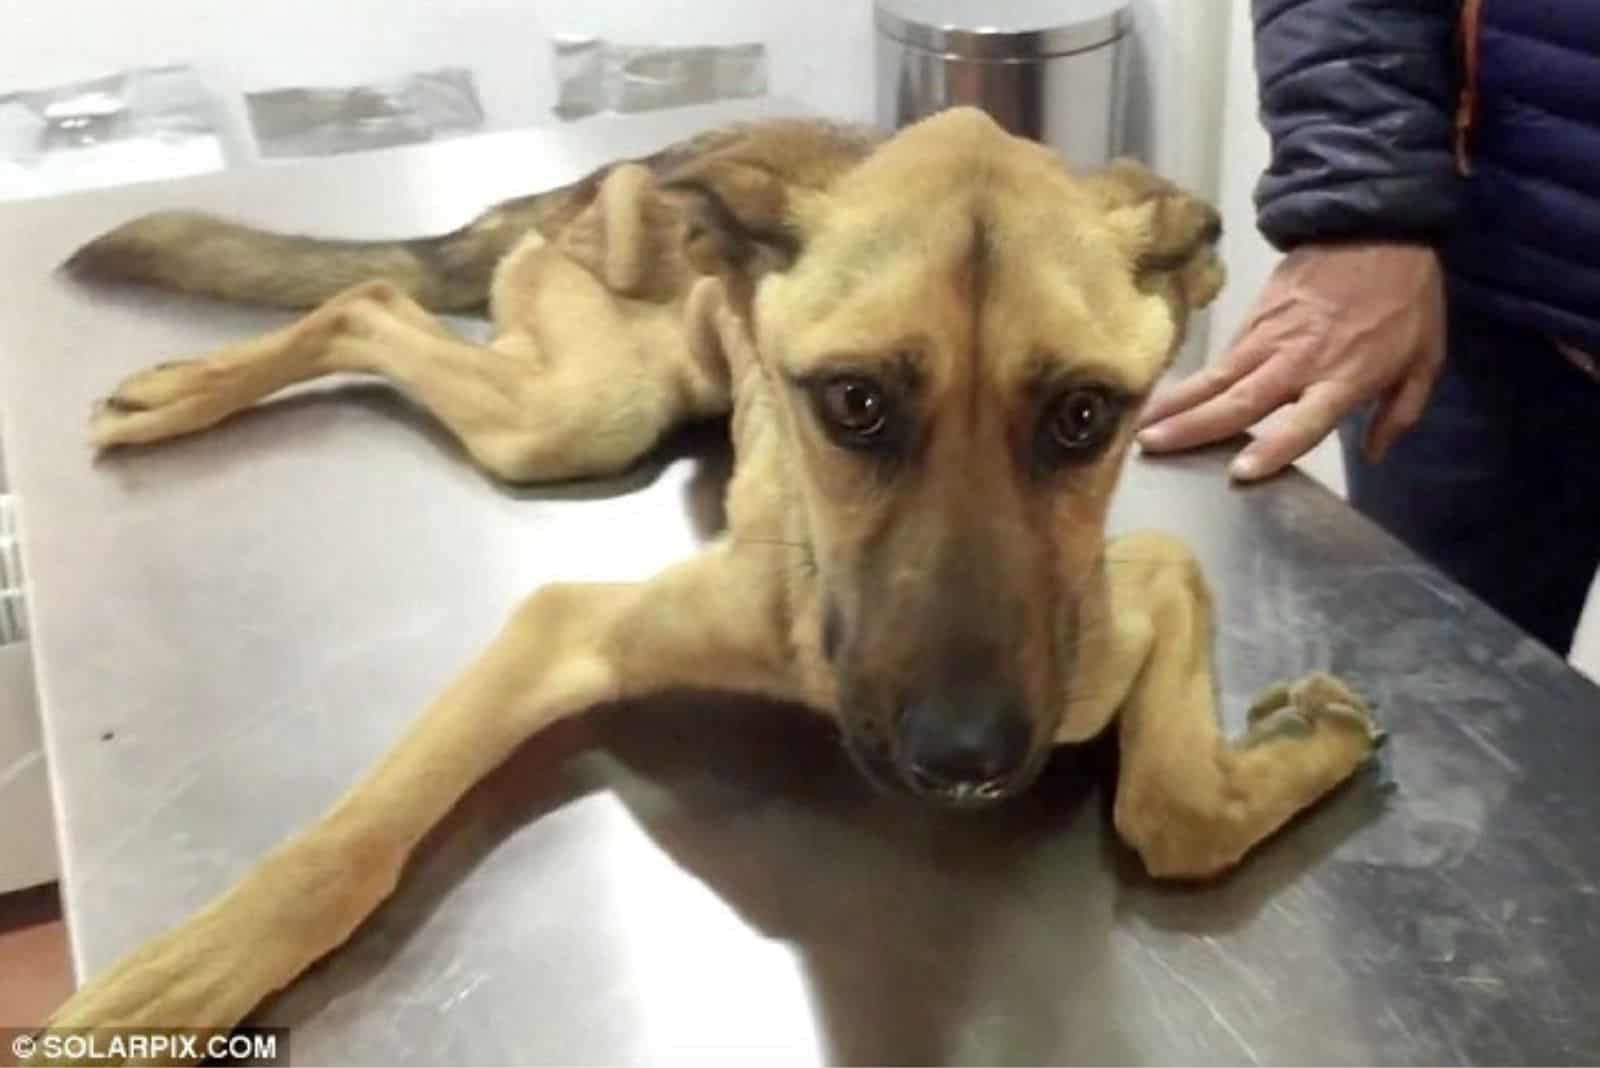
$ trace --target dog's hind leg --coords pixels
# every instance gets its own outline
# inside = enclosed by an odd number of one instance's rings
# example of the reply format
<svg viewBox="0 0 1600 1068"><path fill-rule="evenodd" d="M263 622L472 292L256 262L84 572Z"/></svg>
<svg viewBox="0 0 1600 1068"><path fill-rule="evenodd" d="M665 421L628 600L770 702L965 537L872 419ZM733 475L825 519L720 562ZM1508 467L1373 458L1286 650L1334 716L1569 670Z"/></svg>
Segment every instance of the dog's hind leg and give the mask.
<svg viewBox="0 0 1600 1068"><path fill-rule="evenodd" d="M724 414L732 403L725 361L696 321L704 318L713 283L704 279L686 301L649 304L617 297L575 261L543 249L546 259L526 327L503 335L484 347L463 341L394 286L378 281L353 288L292 325L201 358L158 366L127 379L92 414L91 435L99 446L149 443L203 430L282 388L330 373L353 372L379 374L410 396L448 427L480 465L506 481L538 481L612 474L627 467L684 417Z"/></svg>
<svg viewBox="0 0 1600 1068"><path fill-rule="evenodd" d="M594 200L552 241L531 233L503 258L496 270L490 298L498 333L488 346L468 344L422 308L401 286L380 280L351 287L290 326L199 358L151 368L126 379L92 416L92 436L100 447L153 442L203 430L287 386L335 372L364 372L386 377L443 422L482 466L507 481L541 481L615 473L631 464L680 419L726 414L731 405L730 371L716 323L725 318L721 283L692 270L682 255L685 208L659 194L648 169L629 165L609 173Z"/></svg>
<svg viewBox="0 0 1600 1068"><path fill-rule="evenodd" d="M682 688L714 688L793 700L785 636L778 626L768 559L752 558L724 541L644 584L551 586L536 593L516 611L498 638L424 713L397 744L311 828L284 842L205 909L93 977L50 1019L50 1028L110 1027L228 1028L242 1020L257 1004L346 940L394 889L411 850L466 792L528 738L556 721L602 704Z"/></svg>
<svg viewBox="0 0 1600 1068"><path fill-rule="evenodd" d="M1370 758L1382 736L1363 701L1340 682L1321 674L1270 690L1250 711L1250 729L1238 742L1222 736L1213 685L1211 603L1205 582L1187 549L1165 536L1139 535L1114 542L1106 554L1111 614L1106 626L1121 635L1119 654L1107 657L1121 662L1130 687L1109 686L1107 694L1125 693L1120 712L1119 740L1121 759L1113 816L1119 835L1138 852L1152 875L1177 879L1215 876L1238 862L1251 849L1347 779Z"/></svg>
<svg viewBox="0 0 1600 1068"><path fill-rule="evenodd" d="M267 334L230 344L197 357L165 362L128 376L107 396L95 404L90 419L91 438L98 447L152 443L202 431L282 389L335 371L327 358L335 345L357 328L371 308L403 306L397 287L382 280L349 288L297 320ZM443 323L418 309L418 323L440 339L453 336Z"/></svg>

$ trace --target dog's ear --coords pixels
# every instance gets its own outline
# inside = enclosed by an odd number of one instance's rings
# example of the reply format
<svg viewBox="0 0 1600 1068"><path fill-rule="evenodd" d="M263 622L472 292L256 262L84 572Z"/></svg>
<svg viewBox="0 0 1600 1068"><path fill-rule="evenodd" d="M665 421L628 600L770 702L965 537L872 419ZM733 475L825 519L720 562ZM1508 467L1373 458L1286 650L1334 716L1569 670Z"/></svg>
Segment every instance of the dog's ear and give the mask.
<svg viewBox="0 0 1600 1068"><path fill-rule="evenodd" d="M730 287L730 295L748 294L763 274L787 269L800 254L801 236L794 216L791 187L767 168L730 157L709 157L691 163L663 177L662 189L685 194L686 212L685 256L697 271L722 278Z"/></svg>
<svg viewBox="0 0 1600 1068"><path fill-rule="evenodd" d="M662 201L653 176L646 167L628 162L604 172L591 202L566 225L554 240L562 252L599 278L611 291L627 297L648 298L652 289L670 283L660 277L660 248L672 231L675 218Z"/></svg>
<svg viewBox="0 0 1600 1068"><path fill-rule="evenodd" d="M1135 161L1123 158L1084 176L1106 209L1108 222L1125 237L1135 270L1142 283L1169 291L1190 310L1203 308L1218 296L1226 275L1216 247L1221 235L1221 218L1214 206L1184 190Z"/></svg>

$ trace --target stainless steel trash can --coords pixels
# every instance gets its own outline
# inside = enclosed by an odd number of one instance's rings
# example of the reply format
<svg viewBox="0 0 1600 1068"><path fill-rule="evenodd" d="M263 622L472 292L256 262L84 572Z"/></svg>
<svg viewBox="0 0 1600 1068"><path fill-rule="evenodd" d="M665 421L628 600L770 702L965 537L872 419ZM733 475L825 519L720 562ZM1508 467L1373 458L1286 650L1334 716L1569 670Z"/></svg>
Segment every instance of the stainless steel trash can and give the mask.
<svg viewBox="0 0 1600 1068"><path fill-rule="evenodd" d="M874 0L877 35L877 113L880 124L891 131L939 110L958 105L980 106L1011 132L1046 143L1075 166L1095 166L1121 152L1125 90L1126 0Z"/></svg>

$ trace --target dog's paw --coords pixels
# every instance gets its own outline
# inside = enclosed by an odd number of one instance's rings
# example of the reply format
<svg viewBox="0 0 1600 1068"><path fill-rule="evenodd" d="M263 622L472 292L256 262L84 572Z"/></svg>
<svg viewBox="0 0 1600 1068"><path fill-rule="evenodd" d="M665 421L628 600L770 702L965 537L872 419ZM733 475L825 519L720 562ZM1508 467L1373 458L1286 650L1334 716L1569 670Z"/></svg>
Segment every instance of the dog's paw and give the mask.
<svg viewBox="0 0 1600 1068"><path fill-rule="evenodd" d="M1245 741L1248 746L1286 736L1313 736L1323 727L1358 738L1368 756L1386 741L1387 735L1378 724L1368 704L1344 683L1330 675L1318 672L1295 681L1279 683L1268 688L1252 703L1247 713L1249 728Z"/></svg>
<svg viewBox="0 0 1600 1068"><path fill-rule="evenodd" d="M51 1016L34 1041L35 1055L27 1064L69 1063L70 1057L49 1058L52 1047L58 1053L72 1050L71 1040L95 1037L103 1051L114 1035L153 1034L178 1037L234 1028L262 995L253 961L265 952L262 948L219 941L216 930L204 923L184 925L139 947L80 988ZM161 1064L193 1063L193 1059L166 1052L160 1057ZM143 1063L137 1059L111 1058L95 1064Z"/></svg>
<svg viewBox="0 0 1600 1068"><path fill-rule="evenodd" d="M1291 683L1279 682L1267 688L1252 702L1247 711L1247 723L1253 726L1286 709L1292 709Z"/></svg>
<svg viewBox="0 0 1600 1068"><path fill-rule="evenodd" d="M158 365L136 373L123 380L111 394L95 403L90 416L90 438L97 448L154 442L204 428L226 412L216 370L206 360L185 360Z"/></svg>

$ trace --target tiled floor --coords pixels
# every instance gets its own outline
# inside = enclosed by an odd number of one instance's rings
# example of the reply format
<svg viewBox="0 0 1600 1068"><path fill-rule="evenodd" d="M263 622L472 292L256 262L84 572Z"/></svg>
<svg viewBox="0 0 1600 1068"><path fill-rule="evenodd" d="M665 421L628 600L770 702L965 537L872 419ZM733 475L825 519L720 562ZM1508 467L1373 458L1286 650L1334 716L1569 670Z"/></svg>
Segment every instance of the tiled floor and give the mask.
<svg viewBox="0 0 1600 1068"><path fill-rule="evenodd" d="M0 896L0 1027L36 1026L71 992L72 982L66 934L54 884ZM0 1052L0 1064L8 1063L5 1052Z"/></svg>

